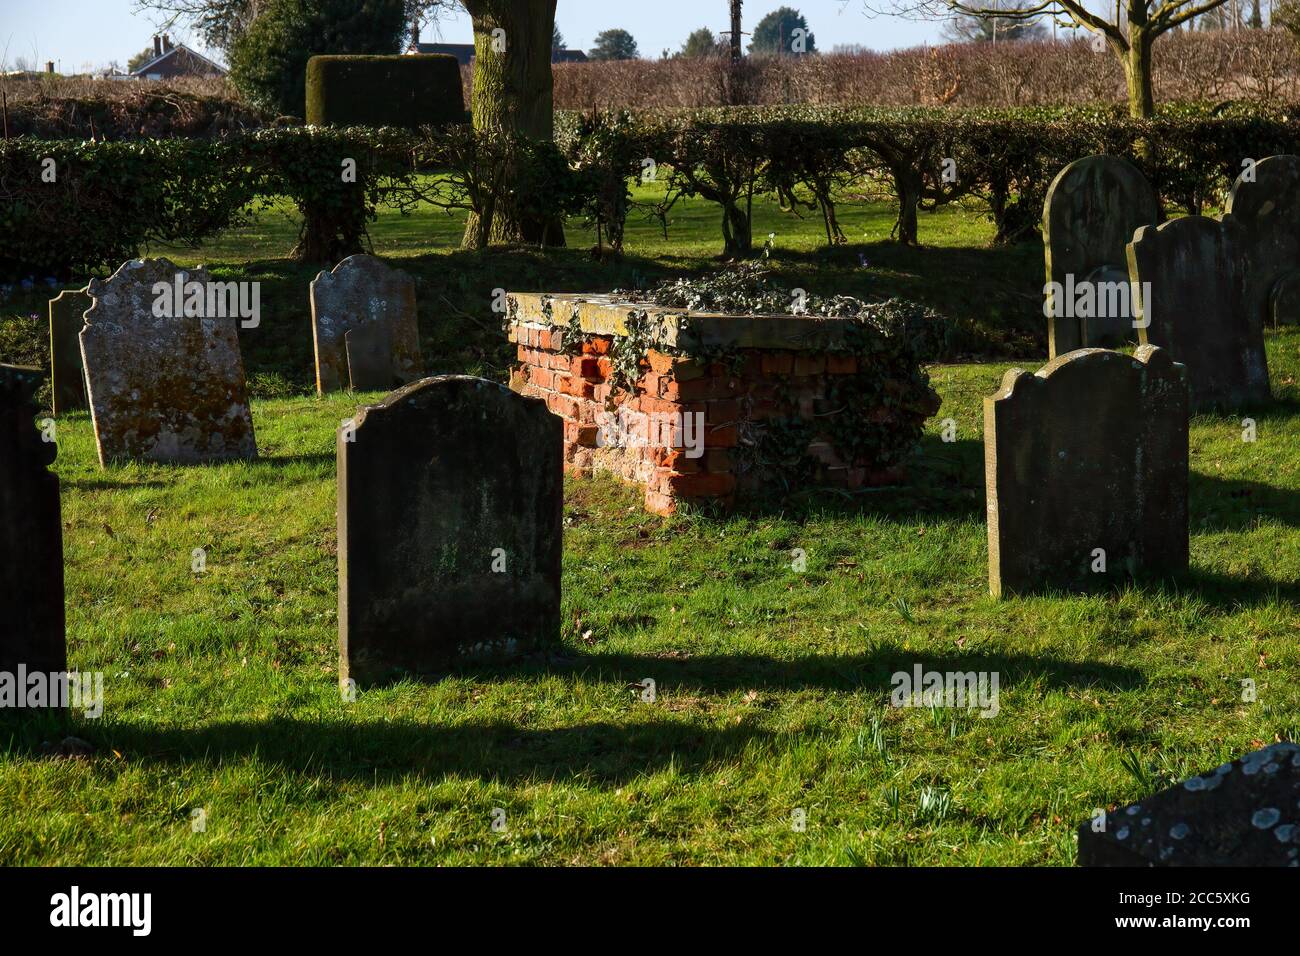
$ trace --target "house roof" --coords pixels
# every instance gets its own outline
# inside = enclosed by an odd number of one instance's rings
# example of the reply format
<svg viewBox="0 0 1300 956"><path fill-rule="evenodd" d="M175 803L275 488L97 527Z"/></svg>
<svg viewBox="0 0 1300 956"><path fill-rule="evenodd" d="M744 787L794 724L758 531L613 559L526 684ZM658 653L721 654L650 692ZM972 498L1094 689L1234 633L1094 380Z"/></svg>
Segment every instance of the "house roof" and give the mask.
<svg viewBox="0 0 1300 956"><path fill-rule="evenodd" d="M227 74L226 68L181 43L177 43L168 50L132 71L131 76L146 76L152 68L183 51L200 61L209 65L214 71L223 76Z"/></svg>

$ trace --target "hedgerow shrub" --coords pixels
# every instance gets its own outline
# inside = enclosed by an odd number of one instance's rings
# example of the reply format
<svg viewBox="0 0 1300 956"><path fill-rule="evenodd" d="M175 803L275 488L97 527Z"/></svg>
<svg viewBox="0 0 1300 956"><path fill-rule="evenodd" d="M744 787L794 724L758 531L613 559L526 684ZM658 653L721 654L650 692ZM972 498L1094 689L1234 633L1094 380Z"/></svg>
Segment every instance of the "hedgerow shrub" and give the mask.
<svg viewBox="0 0 1300 956"><path fill-rule="evenodd" d="M630 205L613 201L610 180L622 174L626 185L638 169L653 168L666 184L665 209L680 195L697 195L719 204L725 254L751 250L749 207L755 192L769 191L822 212L829 244L844 241L835 219L835 205L845 194L891 194L899 211L894 233L901 243L918 243L917 211L965 199L982 202L994 223L998 242L1016 241L1036 235L1047 186L1058 171L1071 161L1097 152L1128 156L1147 174L1168 208L1196 212L1223 199L1245 160L1300 150L1300 127L1291 110L1236 107L1185 106L1165 109L1152 120L1130 120L1117 106L1067 109L973 110L910 108L762 107L557 115L557 137L574 163L584 165L593 181L604 181L602 205L608 217ZM605 176L591 170L605 156ZM621 223L606 224L611 236L621 231ZM599 135L600 150L591 149L591 137Z"/></svg>
<svg viewBox="0 0 1300 956"><path fill-rule="evenodd" d="M115 266L137 255L148 242L196 244L223 229L254 196L253 184L230 172L240 162L238 143L173 140L104 143L89 141L0 139L0 281L52 277L62 280Z"/></svg>

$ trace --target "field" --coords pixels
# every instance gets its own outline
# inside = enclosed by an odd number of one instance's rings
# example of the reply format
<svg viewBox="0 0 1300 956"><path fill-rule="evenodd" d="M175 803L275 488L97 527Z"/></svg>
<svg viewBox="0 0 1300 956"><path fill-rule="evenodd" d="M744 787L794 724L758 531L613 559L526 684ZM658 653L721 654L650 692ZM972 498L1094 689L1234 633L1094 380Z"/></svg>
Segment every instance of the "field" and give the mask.
<svg viewBox="0 0 1300 956"><path fill-rule="evenodd" d="M314 273L283 260L296 227L281 211L266 213L205 248L168 254L264 282L262 328L245 334L261 460L213 467L97 467L89 418L75 414L58 422L71 663L106 675L103 718L0 724L0 864L1073 864L1075 825L1091 814L1298 731L1300 649L1300 329L1268 333L1274 403L1254 411L1259 440L1243 442L1240 417L1198 416L1192 421L1191 574L1183 583L1106 595L992 600L987 596L980 402L1010 366L1041 366L1041 248L987 249L991 227L973 211L954 207L922 218L920 251L887 244L892 210L868 204L842 210L850 246L822 249L818 222L761 205L755 235L775 233L770 263L784 281L818 292L915 296L967 324L979 355L929 370L944 403L917 451L907 486L848 495L814 492L728 517L646 515L635 492L603 479L566 484L563 646L506 668L460 670L438 681L392 683L343 702L336 686L334 430L367 396L312 397L306 283ZM471 254L454 249L460 227L430 210L376 224L374 249L417 274L429 370L503 376L508 357L491 304L493 288L601 289L715 267L720 240L713 206L679 207L667 240L648 222L632 225L625 262L599 265L586 254L592 238L574 223L568 251ZM1000 675L999 713L889 707L890 674L920 662L927 670L993 671ZM0 304L0 360L42 362L42 296ZM89 757L50 757L41 746L71 733L96 747ZM957 442L940 441L941 419L957 422ZM636 682L654 679L657 699L642 702ZM192 571L193 549L206 550L206 570ZM807 552L806 570L792 569L794 548Z"/></svg>

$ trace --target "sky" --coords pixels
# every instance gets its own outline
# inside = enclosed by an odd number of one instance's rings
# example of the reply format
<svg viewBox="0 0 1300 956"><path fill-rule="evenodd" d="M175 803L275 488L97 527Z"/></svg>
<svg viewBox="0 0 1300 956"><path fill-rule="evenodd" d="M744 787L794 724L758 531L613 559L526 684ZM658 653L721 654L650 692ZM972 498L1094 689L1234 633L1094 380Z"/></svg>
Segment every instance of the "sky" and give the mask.
<svg viewBox="0 0 1300 956"><path fill-rule="evenodd" d="M123 66L129 58L151 44L157 15L137 12L134 0L0 0L0 64L11 69L19 58L42 69L46 60L55 60L57 72L70 73L107 66L112 60ZM557 23L569 48L589 50L598 32L617 27L632 32L642 56L657 58L664 49L677 50L690 32L705 25L716 32L730 28L727 0L558 0ZM743 8L745 29L750 29L765 14L782 5L794 6L805 15L820 51L841 45L858 45L879 51L940 42L940 23L910 21L897 17L867 17L865 0L746 0ZM436 25L424 28L423 41L473 42L468 15L458 9L458 15L444 15ZM170 31L173 38L221 60L181 28Z"/></svg>

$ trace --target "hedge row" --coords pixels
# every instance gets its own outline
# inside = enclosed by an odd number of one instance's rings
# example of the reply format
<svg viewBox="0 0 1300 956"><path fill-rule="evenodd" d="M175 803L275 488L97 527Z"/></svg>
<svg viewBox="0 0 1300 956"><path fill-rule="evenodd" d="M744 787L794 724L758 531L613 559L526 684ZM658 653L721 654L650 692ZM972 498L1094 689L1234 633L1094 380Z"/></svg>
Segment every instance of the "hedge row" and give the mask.
<svg viewBox="0 0 1300 956"><path fill-rule="evenodd" d="M212 141L154 140L118 142L0 140L0 281L51 276L62 279L114 266L152 242L197 243L222 230L252 204L287 196L304 216L298 256L328 263L365 248L366 227L382 205L404 211L421 202L474 212L480 228L469 244L484 245L498 205L526 214L580 214L597 226L603 243L620 250L625 219L636 207L630 185L653 175L666 191L643 210L667 220L679 196L699 196L719 205L725 252L743 255L751 250L750 206L756 194L769 193L821 215L829 244L845 241L836 219L837 204L862 196L892 196L899 210L895 236L902 242L917 242L917 210L957 201L982 203L1004 243L1034 235L1050 179L1072 159L1103 152L1127 156L1145 171L1168 208L1196 211L1220 200L1247 160L1300 149L1300 124L1286 112L1192 109L1165 111L1153 121L1133 121L1110 109L951 110L923 109L756 108L557 116L557 143L539 143L455 126L408 131L392 129L288 127L241 133Z"/></svg>
<svg viewBox="0 0 1300 956"><path fill-rule="evenodd" d="M845 241L834 216L838 197L888 193L900 209L894 235L904 243L918 242L916 211L961 200L981 202L995 224L999 243L1036 235L1047 186L1061 167L1083 156L1104 152L1128 157L1144 171L1168 208L1196 212L1221 200L1243 167L1243 161L1300 149L1300 123L1290 112L1232 107L1166 109L1152 121L1132 120L1113 107L1078 109L957 110L930 108L767 107L558 115L557 140L576 165L601 162L630 180L650 170L666 179L667 197L650 211L663 216L678 195L698 195L721 205L724 252L742 254L752 247L747 208L755 193L774 193L790 204L802 204L822 214L829 243ZM620 205L612 190L604 202L610 234L618 236Z"/></svg>

